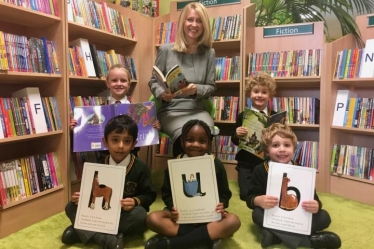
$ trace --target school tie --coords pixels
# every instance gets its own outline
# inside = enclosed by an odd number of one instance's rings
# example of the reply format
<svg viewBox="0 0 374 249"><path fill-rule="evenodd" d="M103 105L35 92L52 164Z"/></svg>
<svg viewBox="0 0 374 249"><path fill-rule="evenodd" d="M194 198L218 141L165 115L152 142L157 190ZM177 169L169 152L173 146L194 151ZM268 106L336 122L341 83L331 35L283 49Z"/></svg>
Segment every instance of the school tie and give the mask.
<svg viewBox="0 0 374 249"><path fill-rule="evenodd" d="M265 115L266 115L264 111L261 110L260 113L264 114Z"/></svg>
<svg viewBox="0 0 374 249"><path fill-rule="evenodd" d="M120 104L121 102L122 101L117 101L119 100L115 101L116 104Z"/></svg>

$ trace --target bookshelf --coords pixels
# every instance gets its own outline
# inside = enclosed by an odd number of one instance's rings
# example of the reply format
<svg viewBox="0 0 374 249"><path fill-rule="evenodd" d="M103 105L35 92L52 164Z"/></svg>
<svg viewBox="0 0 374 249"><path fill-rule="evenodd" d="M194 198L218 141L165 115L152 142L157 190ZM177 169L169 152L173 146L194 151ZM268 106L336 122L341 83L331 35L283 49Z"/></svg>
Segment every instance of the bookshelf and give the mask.
<svg viewBox="0 0 374 249"><path fill-rule="evenodd" d="M264 37L264 27L254 27L254 6L248 6L243 9L243 13L244 31L242 43L242 65L243 79L241 83L243 88L245 85L245 80L248 76L249 56L250 53L258 53L299 50L314 49L321 49L322 52L320 76L306 76L274 77L277 84L276 97L314 97L320 99L320 113L324 113L327 111L324 96L326 96L324 85L325 69L324 71L325 59L325 53L326 49L323 22L319 22L313 23L314 29L312 34L285 36L278 36ZM328 125L326 119L320 118L320 124L290 124L297 136L299 141L319 141L319 161L320 168L318 171L316 181L316 189L321 191L325 180L328 176L328 167L325 169L322 158L327 156L326 152L323 148L325 140L325 132L322 128ZM241 109L247 107L243 90L241 93L242 104ZM286 26L273 26L267 28L288 27Z"/></svg>
<svg viewBox="0 0 374 249"><path fill-rule="evenodd" d="M62 124L62 130L0 139L0 149L2 152L0 156L0 161L2 162L42 153L53 152L57 153L62 182L56 187L30 196L11 203L0 208L0 238L4 237L37 222L63 211L68 199L69 183L68 185L67 166L68 145L67 136L67 107L66 103L67 95L66 74L53 74L7 71L0 71L1 97L11 97L13 92L28 87L38 87L41 96L52 96L56 97L58 107ZM66 72L66 67L63 63L66 59L65 34L65 22L61 17L65 10L65 1L56 0L59 16L55 16L36 11L26 8L2 2L0 2L0 30L4 32L28 37L36 37L40 38L44 36L49 40L53 40L56 51L61 72Z"/></svg>
<svg viewBox="0 0 374 249"><path fill-rule="evenodd" d="M360 146L371 148L373 147L372 143L374 132L372 129L355 128L332 126L332 122L334 114L334 108L336 99L337 91L344 89L349 90L357 94L357 97L368 98L372 98L374 91L373 85L374 78L333 79L334 68L337 52L346 49L353 49L358 48L353 35L348 35L336 40L328 45L326 76L326 105L329 106L326 117L328 121L325 134L326 144L325 150L327 153L323 159L323 164L330 166L333 147L334 144L338 144ZM329 174L324 180L326 184L324 191L351 199L357 201L372 205L374 205L374 199L370 197L370 193L374 193L374 181L368 180L346 175ZM360 30L364 42L368 39L374 39L374 27L368 27L368 17L374 15L362 15L356 17L356 22Z"/></svg>
<svg viewBox="0 0 374 249"><path fill-rule="evenodd" d="M237 15L241 15L241 28L239 37L243 37L243 31L244 27L242 11L247 4L242 1L242 3L219 6L208 7L207 9L210 18L223 17ZM242 52L241 48L242 44L242 39L233 39L227 40L214 41L213 46L216 53L216 57L225 57L242 56ZM216 81L217 89L213 96L232 96L241 97L242 89L242 85L241 83L243 74L240 66L240 80L222 80ZM173 22L177 22L181 11L177 11L177 2L170 2L170 13L165 15L154 18L153 23L154 36L152 40L156 43L157 32L160 23ZM220 129L220 135L231 136L235 121L215 121L215 125ZM171 158L172 156L159 155L155 153L155 149L154 148L152 153L153 165L157 169L164 169L167 164L166 160ZM223 160L225 167L231 171L235 170L236 160L231 161ZM157 48L161 45L154 45L154 56L153 61L155 60L157 52ZM231 179L236 179L235 172L231 173L227 172ZM253 14L252 18L254 24L254 4L253 6ZM242 104L239 104L239 113L241 110ZM243 99L239 98L239 102L241 103Z"/></svg>
<svg viewBox="0 0 374 249"><path fill-rule="evenodd" d="M81 38L87 39L89 43L94 44L98 50L106 51L112 49L119 54L134 57L137 76L137 79L132 79L129 94L132 102L148 101L149 97L143 93L149 91L147 83L151 76L151 70L153 63L152 59L147 59L154 49L146 42L149 38L149 35L152 31L152 18L144 15L136 11L114 4L108 2L107 6L119 12L125 18L130 18L135 32L135 37L131 38L111 33L107 31L76 23L72 21L67 20L66 28L67 26L66 44L76 39ZM105 80L105 76L100 78L93 78L78 76L70 76L67 70L66 75L68 82L68 96L96 96L100 93L106 90ZM142 147L139 153L139 157L145 162L147 162L147 147ZM79 181L72 181L72 187L71 192L78 190L81 182ZM103 1L95 1L100 4Z"/></svg>

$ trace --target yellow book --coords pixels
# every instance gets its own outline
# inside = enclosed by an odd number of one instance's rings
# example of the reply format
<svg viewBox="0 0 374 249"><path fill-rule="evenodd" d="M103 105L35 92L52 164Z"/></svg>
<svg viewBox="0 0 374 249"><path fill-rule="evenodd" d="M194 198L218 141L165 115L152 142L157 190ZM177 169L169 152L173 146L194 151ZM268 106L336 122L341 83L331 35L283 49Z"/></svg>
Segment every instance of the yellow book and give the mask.
<svg viewBox="0 0 374 249"><path fill-rule="evenodd" d="M354 115L356 110L356 106L357 98L351 98L349 102L348 113L347 117L347 121L345 125L347 127L353 127L353 123Z"/></svg>
<svg viewBox="0 0 374 249"><path fill-rule="evenodd" d="M4 34L1 30L0 32L0 69L3 70L9 70L8 61L6 54L5 42L4 38Z"/></svg>
<svg viewBox="0 0 374 249"><path fill-rule="evenodd" d="M279 56L278 71L276 76L275 74L275 77L279 77L283 74L282 73L283 57L284 51L280 51L279 54L280 58Z"/></svg>
<svg viewBox="0 0 374 249"><path fill-rule="evenodd" d="M25 187L25 192L27 197L32 195L31 189L28 176L29 174L27 169L26 164L25 158L21 158L20 160L22 175L23 175L23 179Z"/></svg>
<svg viewBox="0 0 374 249"><path fill-rule="evenodd" d="M349 78L347 77L349 73L349 67L351 59L352 51L350 48L348 51L347 58L345 62L344 73L344 79Z"/></svg>

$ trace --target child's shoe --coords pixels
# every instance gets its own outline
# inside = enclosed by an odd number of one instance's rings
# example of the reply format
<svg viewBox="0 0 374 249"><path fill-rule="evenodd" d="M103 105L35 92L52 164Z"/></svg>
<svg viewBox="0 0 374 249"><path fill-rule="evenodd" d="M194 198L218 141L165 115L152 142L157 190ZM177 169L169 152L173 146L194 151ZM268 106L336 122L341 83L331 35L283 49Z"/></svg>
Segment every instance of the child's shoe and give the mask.
<svg viewBox="0 0 374 249"><path fill-rule="evenodd" d="M262 231L262 235L263 237L261 243L262 248L266 248L272 245L281 243L281 240L268 230L267 229L263 229Z"/></svg>
<svg viewBox="0 0 374 249"><path fill-rule="evenodd" d="M69 225L64 231L62 235L61 242L67 245L78 243L80 243L81 242L72 225Z"/></svg>
<svg viewBox="0 0 374 249"><path fill-rule="evenodd" d="M166 246L165 249L169 249L170 247L170 242L168 238L164 236L158 234L152 237L147 241L145 245L145 249L156 249L157 247L157 243L160 241L165 240Z"/></svg>
<svg viewBox="0 0 374 249"><path fill-rule="evenodd" d="M319 232L314 235L310 236L310 239L312 248L317 249L323 248L332 249L336 249L341 247L341 241L338 235L332 232Z"/></svg>
<svg viewBox="0 0 374 249"><path fill-rule="evenodd" d="M216 239L218 240L213 240L212 247L212 249L220 249L221 247L221 243L222 245L221 239Z"/></svg>

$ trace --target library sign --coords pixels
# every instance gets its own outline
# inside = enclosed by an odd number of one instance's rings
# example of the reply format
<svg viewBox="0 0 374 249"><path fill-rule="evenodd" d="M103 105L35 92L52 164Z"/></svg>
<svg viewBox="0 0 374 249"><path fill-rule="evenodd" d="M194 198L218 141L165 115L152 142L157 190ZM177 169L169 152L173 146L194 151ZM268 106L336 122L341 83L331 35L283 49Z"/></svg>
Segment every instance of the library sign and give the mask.
<svg viewBox="0 0 374 249"><path fill-rule="evenodd" d="M374 27L374 15L372 16L368 16L368 27Z"/></svg>
<svg viewBox="0 0 374 249"><path fill-rule="evenodd" d="M313 34L314 32L314 24L312 23L308 24L285 25L280 26L264 27L263 30L263 37L268 37L285 36L302 35Z"/></svg>
<svg viewBox="0 0 374 249"><path fill-rule="evenodd" d="M199 2L205 6L207 7L211 7L219 5L223 5L232 4L241 3L241 0L202 0L198 1L193 1L177 2L177 10L181 10L188 4L192 2Z"/></svg>

